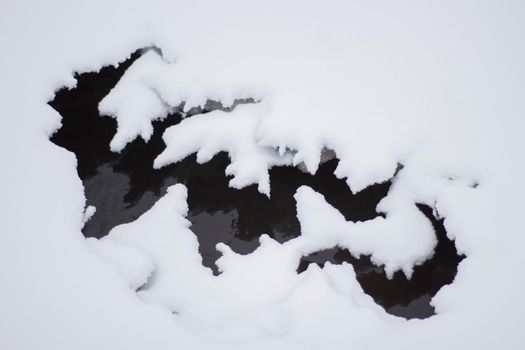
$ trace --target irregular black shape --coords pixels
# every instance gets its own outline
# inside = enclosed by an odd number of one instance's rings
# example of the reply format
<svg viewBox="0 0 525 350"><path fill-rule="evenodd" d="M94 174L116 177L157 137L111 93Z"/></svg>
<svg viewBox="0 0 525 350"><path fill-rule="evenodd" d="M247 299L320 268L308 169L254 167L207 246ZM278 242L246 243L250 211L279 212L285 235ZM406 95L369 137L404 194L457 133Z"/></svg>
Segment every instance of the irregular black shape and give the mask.
<svg viewBox="0 0 525 350"><path fill-rule="evenodd" d="M300 185L307 185L324 194L327 201L340 210L348 220L367 220L377 216L375 208L379 201L387 194L390 183L375 185L355 195L350 192L344 180L337 179L333 173L338 161L334 159L322 164L315 175L306 174L294 167L278 167L270 169L271 194L269 198L259 193L254 185L238 190L228 187L228 181L223 172L229 162L228 157L222 154L212 160L210 165L216 164L207 168L206 173L194 172L181 181L188 186L188 203L190 210L189 218L192 223L192 228L199 238L200 249L205 265L215 269L213 262L221 256L215 248L216 243L225 242L236 252L245 254L254 251L259 244L258 239L264 232L281 243L300 235L300 225L296 215L295 200L293 196Z"/></svg>
<svg viewBox="0 0 525 350"><path fill-rule="evenodd" d="M348 250L339 247L321 251L311 254L302 258L297 271L302 273L312 262L322 266L328 261L335 264L347 262L353 265L357 279L364 291L374 299L376 303L384 307L388 313L407 318L426 318L435 314L434 309L430 304L430 300L439 290L442 286L452 283L457 272L457 266L464 257L459 255L453 242L447 238L443 219L436 219L432 213L432 208L422 204L416 204L419 209L432 223L438 241L434 256L421 265L415 267L412 277L409 281L401 271L395 273L393 279L389 280L382 268L373 264L368 256L363 256L358 259L352 256Z"/></svg>
<svg viewBox="0 0 525 350"><path fill-rule="evenodd" d="M62 115L62 126L51 138L52 142L75 153L78 161L78 173L84 185L88 205L93 205L98 209L82 231L86 237L103 237L116 225L133 221L153 206L171 184L182 183L188 187L189 220L199 241L199 250L203 258L203 264L218 273L215 262L221 255L215 248L217 243L223 242L239 253L250 253L259 246L258 239L264 232L281 243L301 234L293 196L299 186L308 185L325 196L326 201L339 210L347 220L358 221L368 220L380 215L375 210L376 205L388 193L391 182L374 185L355 195L351 193L344 180L337 179L333 173L339 160L334 159L322 164L315 175L307 174L294 167L278 167L270 170L271 198L260 194L254 185L240 190L230 189L224 171L229 162L227 154L221 153L205 164L198 165L193 155L176 164L159 169L153 169L153 160L165 147L162 136L166 128L181 121L181 114L173 114L161 121L153 122L154 132L148 144L139 138L132 142L120 153L110 152L109 144L117 128L116 121L109 117L101 117L98 112L98 103L116 84L124 72L140 54L139 50L117 67L105 67L98 73L77 74L78 86L73 90L61 89L49 104ZM383 306L394 300L381 289L382 284L372 278L363 281L364 288ZM329 254L326 260L335 261L349 259L340 253ZM409 294L398 300L402 303L415 300L414 295L426 295L422 292ZM395 301L390 308L395 312Z"/></svg>
<svg viewBox="0 0 525 350"><path fill-rule="evenodd" d="M221 255L215 248L217 243L224 242L237 252L245 254L254 251L259 244L258 239L264 232L281 243L300 235L300 227L296 214L294 195L299 186L306 185L323 194L328 202L341 211L347 220L362 221L377 217L375 207L388 191L391 182L371 186L358 194L353 195L344 180L338 179L333 174L338 162L334 159L322 164L315 175L305 173L295 167L277 167L270 170L271 192L270 198L258 192L255 185L238 190L229 187L225 169L229 162L227 154L221 153L205 164L198 165L193 155L176 164L159 169L152 168L154 158L166 147L161 137L166 128L182 121L179 114L169 115L165 120L153 122L154 132L148 143L139 138L127 145L121 153L110 152L109 144L118 127L114 118L99 116L97 105L118 81L126 69L140 54L134 53L129 60L117 67L105 67L98 73L86 73L77 75L77 87L72 90L65 89L58 91L54 100L48 103L62 115L62 126L51 138L52 142L75 153L78 161L78 173L84 184L87 203L96 207L97 211L82 231L86 237L103 237L116 225L133 221L150 208L166 191L167 187L176 183L184 183L188 189L189 219L198 238L204 265L210 267L217 273L215 262Z"/></svg>

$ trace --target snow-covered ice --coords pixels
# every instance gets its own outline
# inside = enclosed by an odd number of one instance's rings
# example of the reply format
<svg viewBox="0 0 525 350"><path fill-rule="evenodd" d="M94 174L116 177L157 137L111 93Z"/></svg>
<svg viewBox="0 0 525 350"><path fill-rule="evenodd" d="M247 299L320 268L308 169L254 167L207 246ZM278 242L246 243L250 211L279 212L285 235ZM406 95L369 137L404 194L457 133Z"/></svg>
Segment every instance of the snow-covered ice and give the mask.
<svg viewBox="0 0 525 350"><path fill-rule="evenodd" d="M470 349L524 349L523 323L525 280L522 268L525 262L521 208L525 195L523 154L525 69L525 3L518 1L343 2L249 1L159 1L123 3L94 0L83 4L56 0L47 2L5 1L0 12L1 123L0 228L0 346L6 349L139 349L148 348L243 349L273 348ZM217 262L222 273L217 277L201 264L197 241L186 218L186 187L175 184L153 207L134 222L117 226L104 239L85 239L80 231L93 210L87 209L74 155L47 140L60 126L61 116L47 104L59 87L75 87L74 72L97 71L106 64L118 64L138 48L151 48L130 67L122 79L98 106L103 118L115 117L119 128L108 148L119 152L136 137L151 138L152 123L182 105L184 112L213 100L228 108L238 100L251 101L226 110L190 116L165 132L166 151L159 154L154 166L168 165L196 152L203 163L222 150L232 159L227 171L235 189L256 183L260 192L269 194L268 167L304 164L308 172L316 172L323 148L333 150L340 162L335 174L355 192L395 176L388 196L377 207L386 217L358 223L348 222L313 189L302 186L295 195L303 235L282 244L262 234L259 249L248 255L237 254L224 244L217 246L223 255ZM357 254L369 254L390 273L400 269L409 276L413 267L431 256L436 241L431 227L413 203L429 204L445 221L446 231L466 258L460 263L455 282L442 288L432 301L438 315L424 320L407 320L389 315L362 291L351 265L310 266L306 273L295 273L300 256L337 245Z"/></svg>

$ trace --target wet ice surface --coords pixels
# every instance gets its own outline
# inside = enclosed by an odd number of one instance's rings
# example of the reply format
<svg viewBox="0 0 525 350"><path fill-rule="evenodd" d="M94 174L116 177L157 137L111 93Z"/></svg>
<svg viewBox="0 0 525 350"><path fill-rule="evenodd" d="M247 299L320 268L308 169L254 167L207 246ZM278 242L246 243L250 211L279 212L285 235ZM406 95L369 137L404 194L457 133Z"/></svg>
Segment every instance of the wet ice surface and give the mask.
<svg viewBox="0 0 525 350"><path fill-rule="evenodd" d="M271 198L258 192L255 185L238 190L230 188L224 171L229 162L227 154L221 153L205 164L198 164L193 156L175 164L158 169L153 169L153 159L166 147L161 137L165 129L182 121L179 114L169 115L165 120L153 122L154 132L148 144L139 138L127 145L121 153L110 152L109 144L118 127L114 119L100 116L96 106L117 82L128 66L139 56L138 52L118 67L105 67L98 73L86 73L77 76L78 86L73 90L60 90L50 104L63 116L62 127L52 136L51 141L75 153L78 160L78 173L84 184L87 203L96 207L97 211L84 227L83 232L86 237L103 237L116 225L133 221L150 208L174 183L184 183L188 189L188 218L192 224L191 229L197 236L204 265L218 273L215 261L221 256L214 246L222 241L238 253L246 254L254 251L259 244L258 239L264 232L281 243L300 235L300 226L296 214L294 195L299 186L306 185L325 196L326 201L341 212L346 220L357 221L369 220L379 215L374 209L390 188L390 182L371 186L355 195L351 193L345 181L336 178L333 173L338 161L334 159L322 164L314 176L293 167L278 167L270 169ZM358 280L364 290L390 313L408 318L425 318L435 313L429 302L441 286L452 282L457 270L457 265L462 258L458 256L453 243L447 239L442 221L434 219L430 207L418 206L432 223L440 240L434 257L423 265L415 268L413 279L408 280L399 272L389 281L382 268L373 265L367 257L354 258L346 250L332 249L312 254L302 259L297 272L303 271L309 263L323 264L327 261L334 263L349 262L355 267Z"/></svg>

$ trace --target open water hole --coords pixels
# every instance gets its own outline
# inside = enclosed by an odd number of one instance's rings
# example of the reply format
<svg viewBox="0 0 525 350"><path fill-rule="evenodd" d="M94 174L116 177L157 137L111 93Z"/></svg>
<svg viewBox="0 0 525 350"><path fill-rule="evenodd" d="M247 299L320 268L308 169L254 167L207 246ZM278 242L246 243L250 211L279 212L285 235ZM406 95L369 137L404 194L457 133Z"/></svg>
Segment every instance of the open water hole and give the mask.
<svg viewBox="0 0 525 350"><path fill-rule="evenodd" d="M117 67L104 67L99 73L83 73L76 76L78 83L74 90L61 89L49 104L62 115L62 126L51 138L52 142L74 153L78 161L77 171L84 185L88 204L98 209L82 230L86 237L104 237L114 226L135 220L165 194L168 187L176 183L184 183L188 189L189 219L192 225L191 229L197 236L204 265L218 273L215 262L221 255L215 248L217 243L224 242L236 252L246 254L257 249L259 236L264 232L281 243L300 235L300 226L296 216L294 193L300 185L307 185L325 196L326 201L339 210L348 221L368 220L380 215L375 210L376 205L388 192L391 182L371 186L357 194L352 194L344 180L337 179L333 173L339 160L333 159L322 164L315 175L304 173L296 167L275 167L270 170L271 198L259 193L254 185L239 190L228 187L229 180L224 171L229 162L228 154L221 153L205 164L198 164L193 155L178 163L159 169L153 169L153 160L165 147L162 137L164 129L181 121L181 115L173 114L161 121L153 121L154 133L148 144L139 138L131 143L120 153L110 152L109 143L118 128L115 119L98 115L98 104L116 84L125 71L140 54L139 50ZM457 271L457 265L464 257L458 255L453 242L447 239L443 221L435 218L430 207L417 203L418 207L433 224L438 240L434 257L415 269L413 276L409 281L398 271L390 281L381 267L373 265L367 257L355 258L346 250L338 248L316 252L302 258L297 273L304 271L310 262L322 265L328 261L335 263L349 262L353 265L361 288L389 313L407 318L425 318L434 315L434 308L428 303L443 285L452 283Z"/></svg>

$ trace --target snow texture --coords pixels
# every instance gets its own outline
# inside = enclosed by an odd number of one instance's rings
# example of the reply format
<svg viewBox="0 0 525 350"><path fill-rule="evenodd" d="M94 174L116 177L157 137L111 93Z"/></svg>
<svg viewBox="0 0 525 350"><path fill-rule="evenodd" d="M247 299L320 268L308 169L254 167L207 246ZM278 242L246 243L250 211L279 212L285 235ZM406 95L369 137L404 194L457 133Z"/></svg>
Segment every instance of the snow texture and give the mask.
<svg viewBox="0 0 525 350"><path fill-rule="evenodd" d="M118 124L118 129L110 144L111 150L119 152L130 142L140 135L145 141L149 141L153 131L151 120L160 119L164 118L169 112L169 108L157 97L156 93L145 85L143 80L147 77L148 73L156 72L166 66L160 55L153 50L147 50L126 72L126 73L118 83L112 90L99 104L99 110L101 114L116 117Z"/></svg>
<svg viewBox="0 0 525 350"><path fill-rule="evenodd" d="M226 169L226 175L233 175L229 185L234 188L241 188L254 183L258 184L259 191L270 196L270 186L268 169L275 165L287 165L291 163L291 156L280 156L274 149L257 145L255 138L256 128L258 124L259 117L267 107L262 104L257 104L257 106L239 105L231 112L215 111L210 113L194 116L184 120L179 124L173 126L166 130L163 137L167 147L155 160L154 164L156 168L181 160L193 153L197 153L197 162L202 163L209 161L213 156L222 151L228 152L232 162Z"/></svg>
<svg viewBox="0 0 525 350"><path fill-rule="evenodd" d="M0 12L0 39L4 54L0 56L0 104L1 108L0 153L3 166L0 178L0 275L4 282L0 291L0 344L4 349L175 349L348 349L468 349L524 349L523 320L525 288L522 217L524 188L525 76L525 9L522 1L325 1L321 2L271 1L160 1L122 3L96 0L84 3L56 0L48 2L5 1ZM104 240L85 239L80 231L88 215L74 155L50 143L48 137L60 127L60 115L46 104L60 86L75 87L74 72L98 71L102 66L122 62L133 50L156 46L162 51L147 50L99 106L101 112L117 119L119 130L108 147L117 152L138 135L147 141L151 135L151 122L180 107L187 112L212 100L227 108L237 100L253 100L231 110L191 116L165 132L166 150L157 157L156 167L178 161L195 151L202 162L221 150L230 153L231 186L239 188L255 182L262 193L269 193L268 167L303 163L310 172L316 171L323 148L332 149L340 161L335 175L346 179L353 192L393 177L400 163L391 191L378 207L386 216L367 222L349 223L318 194L304 186L295 194L302 235L281 245L263 234L260 247L250 255L239 255L220 243L219 277L201 265L197 240L186 219L186 188L177 184L137 221L114 228ZM368 254L390 272L401 269L409 276L413 266L432 256L435 240L432 230L413 203L425 203L435 208L464 259L453 284L442 288L432 301L438 315L425 320L406 320L386 314L358 285L351 265L312 267L300 275L294 272L301 255L336 245L346 247L354 254Z"/></svg>

